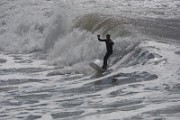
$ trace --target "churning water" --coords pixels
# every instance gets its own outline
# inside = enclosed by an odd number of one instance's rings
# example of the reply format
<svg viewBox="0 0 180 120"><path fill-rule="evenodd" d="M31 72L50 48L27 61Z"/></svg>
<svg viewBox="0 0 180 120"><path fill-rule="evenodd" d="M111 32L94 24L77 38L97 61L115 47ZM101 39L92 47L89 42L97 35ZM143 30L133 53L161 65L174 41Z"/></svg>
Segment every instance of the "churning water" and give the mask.
<svg viewBox="0 0 180 120"><path fill-rule="evenodd" d="M176 0L82 0L19 0L1 0L0 3L0 120L179 120L180 116L180 18L180 1ZM110 70L103 74L97 74L89 67L89 63L98 59L102 60L106 51L105 45L97 40L97 34L100 34L103 38L107 33L110 34L115 44L113 54L108 61Z"/></svg>

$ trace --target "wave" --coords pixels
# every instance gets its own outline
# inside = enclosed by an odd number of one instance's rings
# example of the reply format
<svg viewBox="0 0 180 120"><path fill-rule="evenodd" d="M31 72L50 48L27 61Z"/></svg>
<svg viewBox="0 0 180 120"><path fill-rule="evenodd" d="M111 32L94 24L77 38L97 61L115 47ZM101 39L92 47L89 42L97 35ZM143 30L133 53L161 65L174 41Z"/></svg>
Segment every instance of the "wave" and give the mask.
<svg viewBox="0 0 180 120"><path fill-rule="evenodd" d="M84 29L88 31L95 32L97 31L102 33L104 35L108 33L110 33L114 36L116 37L123 36L128 36L132 34L136 35L139 33L150 36L167 38L172 39L179 40L178 38L180 37L179 34L180 30L179 19L171 19L151 18L136 18L126 17L118 15L114 15L95 13L90 13L92 14L87 14L83 16L78 18L74 26L74 27Z"/></svg>
<svg viewBox="0 0 180 120"><path fill-rule="evenodd" d="M92 13L93 14L88 14L77 17L73 22L71 27L70 25L67 32L60 37L55 40L53 48L49 53L48 59L48 63L59 66L67 70L67 67L71 67L72 71L77 71L82 73L86 73L90 71L88 66L89 62L99 59L102 60L106 52L105 45L97 40L97 34L101 34L104 38L107 33L111 34L112 38L115 43L114 48L114 52L109 61L109 66L112 66L118 69L124 67L134 66L140 64L138 65L143 65L150 62L154 59L159 59L152 64L158 64L159 62L164 61L162 56L150 50L148 50L143 46L145 42L150 41L158 41L154 38L159 38L163 34L166 39L165 32L162 31L159 37L154 34L151 33L151 29L146 30L149 25L146 24L147 20L143 23L139 20L137 20L130 18L115 16L102 14ZM158 29L163 29L162 27ZM142 26L144 27L142 30Z"/></svg>
<svg viewBox="0 0 180 120"><path fill-rule="evenodd" d="M70 3L65 4L65 3L57 5L55 9L51 9L49 4L45 2L42 4L46 5L42 9L39 2L35 3L28 1L28 5L26 2L22 2L21 5L23 7L13 7L11 11L6 11L11 2L6 2L7 6L2 8L4 11L1 16L0 27L1 25L0 34L0 50L3 51L13 53L25 53L41 51L47 52L51 51L56 43L73 32L75 29L84 30L91 33L95 35L97 34L106 35L107 33L111 34L114 39L118 37L124 37L135 36L143 35L153 37L161 37L171 39L179 40L179 34L180 30L179 19L171 18L173 19L144 18L142 16L141 18L133 16L127 16L119 14L111 14L107 12L101 10L97 12L88 12L84 9L82 13L82 9L78 10L73 7L68 4ZM36 9L38 11L33 13L32 9ZM19 1L17 1L12 4L19 4ZM27 10L23 12L24 8ZM69 7L72 7L70 10Z"/></svg>
<svg viewBox="0 0 180 120"><path fill-rule="evenodd" d="M123 18L119 19L111 15L107 15L95 13L91 13L93 14L88 14L81 17L77 19L76 23L75 23L74 27L77 28L83 29L89 31L93 33L98 31L99 32L103 35L106 35L108 33L112 35L113 36L129 36L133 31L127 28L133 27L127 22L130 21L126 18Z"/></svg>
<svg viewBox="0 0 180 120"><path fill-rule="evenodd" d="M12 14L14 19L10 23L10 25L7 25L8 20L7 15L3 17L1 22L3 27L0 31L0 50L11 53L18 53L43 52L48 55L47 59L49 64L57 65L61 67L65 67L69 66L73 68L83 72L88 70L88 63L96 59L100 59L102 60L106 51L105 49L105 45L97 40L97 34L101 34L103 38L107 33L111 34L112 38L115 43L114 49L114 53L111 57L109 64L111 66L118 66L125 67L132 66L138 64L145 64L151 59L159 56L150 51L147 51L143 46L144 42L151 40L156 41L158 40L167 42L167 39L172 40L179 41L179 37L180 27L178 19L169 19L147 18L132 17L119 14L113 14L105 13L105 11L93 12L83 12L74 14L70 14L72 9L68 10L69 8L62 5L57 7L55 11L48 8L40 10L36 13L30 11L26 11L26 13L19 12L15 14L9 12L9 14ZM26 8L29 9L27 6L20 8L13 8L19 10ZM35 4L30 4L35 8L39 6ZM25 14L30 13L32 14Z"/></svg>

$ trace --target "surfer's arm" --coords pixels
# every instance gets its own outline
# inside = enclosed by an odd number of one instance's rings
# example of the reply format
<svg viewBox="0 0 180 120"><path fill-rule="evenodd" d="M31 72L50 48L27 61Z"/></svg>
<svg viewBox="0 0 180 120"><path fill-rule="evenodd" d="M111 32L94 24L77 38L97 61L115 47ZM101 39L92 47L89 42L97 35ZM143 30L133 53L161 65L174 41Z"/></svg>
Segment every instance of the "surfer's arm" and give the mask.
<svg viewBox="0 0 180 120"><path fill-rule="evenodd" d="M99 41L106 41L106 39L102 39L101 40L100 35L97 35Z"/></svg>

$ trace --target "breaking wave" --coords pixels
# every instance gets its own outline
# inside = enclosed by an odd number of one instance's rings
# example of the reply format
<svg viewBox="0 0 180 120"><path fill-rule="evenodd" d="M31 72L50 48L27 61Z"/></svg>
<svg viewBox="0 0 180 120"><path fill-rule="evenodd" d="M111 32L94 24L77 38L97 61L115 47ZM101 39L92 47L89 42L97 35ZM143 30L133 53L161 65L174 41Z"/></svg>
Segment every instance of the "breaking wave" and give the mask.
<svg viewBox="0 0 180 120"><path fill-rule="evenodd" d="M161 31L161 34L155 35L157 34L151 34L153 30L149 29L142 29L142 25L144 28L150 26L146 22L152 23L150 21L144 20L144 24L137 20L130 18L108 15L97 13L93 13L89 14L86 14L75 18L69 29L67 33L57 39L54 43L54 47L50 52L48 58L50 64L61 66L59 67L69 66L75 69L72 70L78 70L82 72L87 71L89 62L98 59L102 60L106 50L104 44L103 44L97 40L97 34L101 34L104 38L107 33L111 34L112 38L115 43L114 48L114 53L109 61L109 66L124 67L133 66L139 64L145 64L152 59L158 58L162 58L162 56L147 50L146 47L143 46L145 42L150 41L157 41L153 38L166 37L166 31ZM172 33L173 34L169 36L175 39L173 35L177 35L177 31L173 31L175 29L167 29L172 31ZM165 24L169 23L166 21ZM153 25L155 23L152 21ZM163 30L163 28L158 28Z"/></svg>
<svg viewBox="0 0 180 120"><path fill-rule="evenodd" d="M36 4L29 1L28 3L22 2L21 5L23 7L14 7L15 10L2 13L1 17L0 42L0 50L10 53L25 53L38 52L45 53L47 57L48 64L58 65L62 68L68 66L80 71L81 72L88 71L88 63L96 59L102 59L105 53L105 45L97 40L97 34L99 34L104 38L107 33L112 35L112 39L115 43L114 49L114 53L109 61L109 66L118 66L125 67L132 66L138 64L144 64L158 56L150 50L151 51L146 50L146 47L142 46L148 41L159 41L163 42L174 41L179 43L180 32L180 28L179 19L174 18L170 19L156 18L141 17L127 16L119 14L110 14L109 12L105 13L104 11L97 11L88 12L77 11L72 7L70 10L70 3L66 6L67 5L58 4L55 9L50 8L46 2L43 3L47 5L45 9L39 9L40 2ZM30 10L29 5L39 12L34 12ZM11 14L13 15L10 21L7 14ZM27 9L23 12L20 11L25 8ZM13 11L18 11L14 14Z"/></svg>

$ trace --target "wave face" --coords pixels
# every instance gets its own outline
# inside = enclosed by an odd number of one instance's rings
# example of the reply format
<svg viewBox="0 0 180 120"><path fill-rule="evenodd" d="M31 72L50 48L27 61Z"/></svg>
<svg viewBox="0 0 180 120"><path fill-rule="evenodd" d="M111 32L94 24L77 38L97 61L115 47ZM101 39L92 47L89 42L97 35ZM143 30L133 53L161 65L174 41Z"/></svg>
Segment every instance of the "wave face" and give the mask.
<svg viewBox="0 0 180 120"><path fill-rule="evenodd" d="M96 59L102 59L106 51L104 45L97 40L97 34L101 34L104 38L106 34L110 34L115 43L114 49L114 53L111 57L111 61L109 61L110 66L122 60L124 61L121 64L126 67L131 64L133 65L140 64L144 64L144 62L154 58L155 55L149 51L146 50L146 48L142 48L142 44L147 41L163 41L163 43L165 38L167 43L168 41L172 42L179 43L179 32L180 28L179 24L179 20L176 19L170 20L154 18L149 19L147 18L133 18L121 16L116 16L108 14L96 13L83 14L75 18L71 24L68 32L64 36L60 37L55 44L53 49L50 53L48 60L52 62L49 63L61 66L73 66L77 69L81 71L87 71L82 66L87 67L88 63ZM129 58L125 57L129 54ZM117 65L121 67L122 65ZM134 63L130 62L134 61Z"/></svg>
<svg viewBox="0 0 180 120"><path fill-rule="evenodd" d="M176 0L82 0L1 0L0 3L0 91L0 119L45 120L63 119L64 120L109 120L113 119L122 120L179 120L180 100L179 93L180 81L180 23L180 3ZM90 68L89 62L100 60L101 65L106 51L105 44L97 40L98 33L103 38L109 33L115 44L113 49L113 53L108 61L108 71L102 74L96 74L94 70Z"/></svg>

